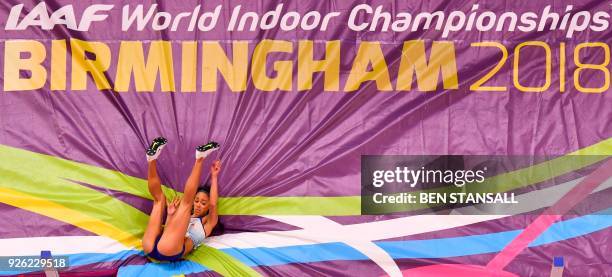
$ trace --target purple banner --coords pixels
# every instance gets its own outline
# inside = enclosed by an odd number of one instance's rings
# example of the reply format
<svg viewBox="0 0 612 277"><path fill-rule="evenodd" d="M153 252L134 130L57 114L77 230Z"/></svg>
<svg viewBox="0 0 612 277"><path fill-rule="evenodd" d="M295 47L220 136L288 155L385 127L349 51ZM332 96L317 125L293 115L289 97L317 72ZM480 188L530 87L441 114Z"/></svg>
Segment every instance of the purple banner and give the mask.
<svg viewBox="0 0 612 277"><path fill-rule="evenodd" d="M283 275L304 272L309 275L389 275L463 272L548 276L554 257L564 257L567 276L603 276L611 264L604 250L612 244L603 234L610 231L612 220L606 199L612 182L607 177L574 207L578 215L561 217L546 228L517 256L503 260L505 248L542 212L604 165L612 151L612 101L610 94L610 4L604 1L489 1L227 1L78 1L5 1L0 4L0 217L6 224L0 231L0 256L32 256L43 250L71 258L67 274L116 272L120 275L239 274ZM506 188L528 198L544 188L550 196L514 213L480 215L430 214L361 216L361 157L367 155L446 155L545 156L551 159L525 161L492 173L500 183L519 180ZM192 167L195 146L214 140L222 146L212 157L224 163L219 180L220 212L225 231L206 240L205 245L171 267L144 259L140 242L153 205L147 187L146 146L159 135L169 139L157 169L167 193L182 192ZM201 182L205 184L209 173L207 162ZM441 246L456 248L439 252L433 251ZM450 270L448 264L464 265ZM586 157L571 160L568 155ZM1 269L0 274L16 274Z"/></svg>

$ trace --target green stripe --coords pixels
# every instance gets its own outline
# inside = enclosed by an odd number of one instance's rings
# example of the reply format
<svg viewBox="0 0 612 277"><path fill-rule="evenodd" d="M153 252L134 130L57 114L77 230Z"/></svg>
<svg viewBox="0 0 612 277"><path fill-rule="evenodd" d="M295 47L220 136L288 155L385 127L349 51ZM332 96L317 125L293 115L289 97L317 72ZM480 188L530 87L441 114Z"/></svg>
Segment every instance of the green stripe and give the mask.
<svg viewBox="0 0 612 277"><path fill-rule="evenodd" d="M147 187L147 180L127 175L120 172L64 159L48 155L33 152L7 146L0 145L0 168L12 168L17 169L23 172L36 172L37 175L50 176L72 180L85 183L96 186L123 192L148 199L152 199ZM176 193L173 189L163 186L162 188L167 196L174 196Z"/></svg>
<svg viewBox="0 0 612 277"><path fill-rule="evenodd" d="M608 158L609 156L600 155L594 156L574 156L568 155L512 172L504 173L488 179L481 183L466 185L467 190L470 192L504 192L512 190L545 181L555 177L563 175L596 163Z"/></svg>
<svg viewBox="0 0 612 277"><path fill-rule="evenodd" d="M108 180L110 185L104 187L126 192L132 191L140 193L139 196L146 196L138 190L138 186L146 188L146 181L115 172L44 155L8 147L0 145L0 185L21 192L62 205L68 209L77 211L114 226L137 237L142 237L148 221L149 216L130 205L122 201L88 187L63 179L65 178L87 183L86 176L103 185ZM257 272L234 258L216 249L208 247L200 247L187 258L205 266L225 276L258 276ZM166 188L165 194L174 194L173 190ZM128 182L125 186L123 182Z"/></svg>
<svg viewBox="0 0 612 277"><path fill-rule="evenodd" d="M31 170L23 171L17 171L13 168L8 167L5 163L0 163L0 186L11 189L39 198L54 202L63 206L69 209L74 210L112 225L136 237L141 237L144 231L143 226L147 226L148 216L139 210L128 204L120 200L90 188L49 175L45 175L41 173L33 174Z"/></svg>
<svg viewBox="0 0 612 277"><path fill-rule="evenodd" d="M220 199L219 209L219 213L225 215L310 215L333 216L340 216L361 215L361 201L359 196L323 197L261 197L255 196L253 197L228 197Z"/></svg>
<svg viewBox="0 0 612 277"><path fill-rule="evenodd" d="M203 244L196 250L186 257L187 259L201 264L224 276L262 276L250 267L239 261L235 258L219 250Z"/></svg>
<svg viewBox="0 0 612 277"><path fill-rule="evenodd" d="M146 184L146 180L126 175L120 172L71 161L51 156L0 145L0 153L9 159L0 159L0 165L10 161L23 167L27 167L34 172L48 172L55 176L60 173L63 178L70 179L151 199ZM220 197L219 210L221 215L309 215L336 216L359 215L361 210L361 201L360 196L316 197L308 196L284 197L246 196L248 197ZM501 192L523 187L549 179L595 163L612 154L612 137L600 142L558 158L527 168L499 175L484 183L472 186L469 191L493 191L486 185L492 182L503 185L496 186L496 191ZM179 193L164 185L164 192L169 198ZM576 155L602 155L600 156L589 156L576 160Z"/></svg>

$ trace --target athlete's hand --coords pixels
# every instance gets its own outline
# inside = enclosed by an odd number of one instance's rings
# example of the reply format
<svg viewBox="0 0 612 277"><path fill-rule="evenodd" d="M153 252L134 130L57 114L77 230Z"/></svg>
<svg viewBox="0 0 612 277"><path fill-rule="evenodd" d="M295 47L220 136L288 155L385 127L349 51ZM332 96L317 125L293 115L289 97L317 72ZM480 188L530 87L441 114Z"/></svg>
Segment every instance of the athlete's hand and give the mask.
<svg viewBox="0 0 612 277"><path fill-rule="evenodd" d="M181 197L180 196L176 196L171 202L169 201L167 201L167 215L170 216L174 214L180 204Z"/></svg>
<svg viewBox="0 0 612 277"><path fill-rule="evenodd" d="M211 174L213 177L217 177L221 169L221 162L220 160L216 160L212 163L211 170Z"/></svg>

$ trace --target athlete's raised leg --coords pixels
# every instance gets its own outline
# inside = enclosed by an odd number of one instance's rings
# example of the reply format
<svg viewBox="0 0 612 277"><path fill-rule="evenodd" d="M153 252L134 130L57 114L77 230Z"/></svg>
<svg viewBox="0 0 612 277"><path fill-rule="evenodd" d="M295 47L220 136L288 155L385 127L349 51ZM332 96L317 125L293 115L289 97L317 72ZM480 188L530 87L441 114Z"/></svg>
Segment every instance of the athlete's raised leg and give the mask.
<svg viewBox="0 0 612 277"><path fill-rule="evenodd" d="M193 204L198 187L200 183L202 166L204 162L204 158L219 147L219 144L215 142L210 142L201 146L196 149L196 159L190 175L185 184L184 193L179 206L173 217L169 221L166 226L158 245L159 252L165 255L175 255L181 252L183 248L185 239L185 234L187 230L192 212Z"/></svg>
<svg viewBox="0 0 612 277"><path fill-rule="evenodd" d="M157 170L156 160L167 141L163 138L156 138L147 151L148 169L147 179L148 181L148 189L153 198L153 207L150 216L149 221L142 240L143 251L146 253L150 253L154 246L155 241L162 232L162 222L166 203L166 199L161 188L161 180L158 175Z"/></svg>

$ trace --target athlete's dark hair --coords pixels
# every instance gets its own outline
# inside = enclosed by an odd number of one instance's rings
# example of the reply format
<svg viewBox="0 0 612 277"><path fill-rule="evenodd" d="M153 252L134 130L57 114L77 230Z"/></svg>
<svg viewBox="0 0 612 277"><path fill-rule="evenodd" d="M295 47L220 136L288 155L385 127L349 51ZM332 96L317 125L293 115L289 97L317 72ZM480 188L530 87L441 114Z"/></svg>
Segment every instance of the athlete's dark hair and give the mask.
<svg viewBox="0 0 612 277"><path fill-rule="evenodd" d="M210 196L210 186L207 182L205 185L199 187L196 193L204 192L205 193L209 196Z"/></svg>

